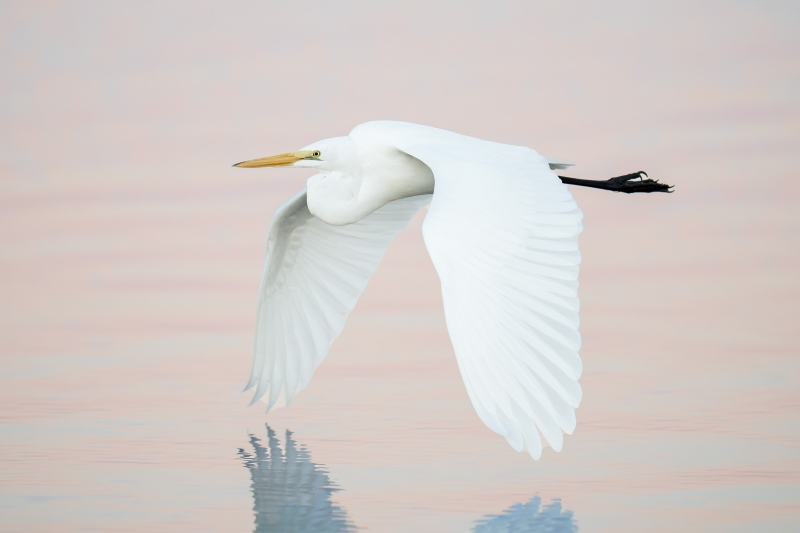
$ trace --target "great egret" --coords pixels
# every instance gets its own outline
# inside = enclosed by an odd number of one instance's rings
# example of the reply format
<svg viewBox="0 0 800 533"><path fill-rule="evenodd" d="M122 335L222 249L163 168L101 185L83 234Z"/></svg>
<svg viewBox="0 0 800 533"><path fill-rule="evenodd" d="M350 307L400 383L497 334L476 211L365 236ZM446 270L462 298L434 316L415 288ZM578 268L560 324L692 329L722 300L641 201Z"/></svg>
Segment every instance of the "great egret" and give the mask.
<svg viewBox="0 0 800 533"><path fill-rule="evenodd" d="M577 424L574 411L581 401L577 282L580 257L577 238L582 229L582 214L568 190L553 170L573 165L566 161L543 157L532 149L485 141L426 126L392 121L375 121L356 126L348 136L318 141L298 151L247 161L234 165L247 168L291 166L323 171L309 178L306 187L276 211L270 228L259 298L252 373L245 390L256 387L253 403L264 396L269 409L288 404L297 392L305 387L343 328L345 322L390 242L422 206L431 204L423 225L424 241L441 282L446 323L467 391L479 418L491 429L506 438L515 451L526 449L535 460L540 458L543 446L539 433L554 450L561 451L564 433L571 434ZM637 173L602 182L573 179L570 183L631 192L669 189Z"/></svg>

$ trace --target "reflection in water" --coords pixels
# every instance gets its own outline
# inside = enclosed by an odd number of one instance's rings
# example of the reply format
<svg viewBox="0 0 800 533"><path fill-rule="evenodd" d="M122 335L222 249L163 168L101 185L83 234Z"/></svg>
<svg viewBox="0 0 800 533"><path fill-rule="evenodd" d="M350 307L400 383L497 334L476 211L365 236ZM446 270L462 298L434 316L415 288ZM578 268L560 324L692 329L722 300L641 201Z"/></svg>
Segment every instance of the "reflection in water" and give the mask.
<svg viewBox="0 0 800 533"><path fill-rule="evenodd" d="M578 530L572 511L562 509L560 500L555 500L545 506L541 506L541 498L535 497L525 504L516 503L499 515L487 515L477 521L472 531L476 533L573 533Z"/></svg>
<svg viewBox="0 0 800 533"><path fill-rule="evenodd" d="M291 532L296 533L312 532L327 533L354 531L355 527L350 523L344 510L330 501L331 494L339 490L333 486L324 467L313 463L307 450L298 446L287 430L285 438L285 450L282 450L274 431L267 425L268 441L265 447L259 439L251 434L250 443L254 449L252 454L240 448L239 455L251 473L255 518L255 533Z"/></svg>
<svg viewBox="0 0 800 533"><path fill-rule="evenodd" d="M324 466L313 463L309 453L303 446L299 448L290 431L286 432L284 450L272 429L267 425L268 440L265 447L260 439L251 434L250 443L253 449L252 454L239 448L239 456L251 473L256 533L305 533L309 532L336 533L353 531L357 529L348 518L345 510L331 502L331 494L339 490L332 483ZM476 521L472 531L476 533L573 533L578 530L571 510L562 510L560 499L542 507L540 497L535 497L525 504L516 503L498 515L487 515Z"/></svg>

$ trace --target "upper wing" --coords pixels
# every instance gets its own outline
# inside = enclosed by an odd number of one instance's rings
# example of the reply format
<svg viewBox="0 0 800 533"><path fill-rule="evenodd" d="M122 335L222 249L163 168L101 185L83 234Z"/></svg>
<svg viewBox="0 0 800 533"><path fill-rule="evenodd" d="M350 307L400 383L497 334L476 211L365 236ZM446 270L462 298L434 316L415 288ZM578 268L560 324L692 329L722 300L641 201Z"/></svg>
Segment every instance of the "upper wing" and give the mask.
<svg viewBox="0 0 800 533"><path fill-rule="evenodd" d="M415 196L391 202L360 221L346 226L332 226L313 216L308 210L305 189L278 209L271 224L257 311L257 322L252 373L245 390L256 387L253 403L267 393L268 410L275 406L288 404L295 393L307 386L315 369L328 353L331 344L341 333L348 313L352 310L379 263L388 245L420 208L430 202L430 195Z"/></svg>
<svg viewBox="0 0 800 533"><path fill-rule="evenodd" d="M547 160L531 149L488 142L422 126L387 122L366 124L390 143L426 163L435 174L435 193L423 227L424 240L441 281L446 321L464 382L477 413L487 426L504 436L518 452L525 448L537 460L543 447L537 429L557 452L562 448L563 432L571 433L576 425L575 412L582 395L578 381L583 367L578 354L580 344L577 289L579 254L577 238L582 229L582 214L566 187L549 167Z"/></svg>

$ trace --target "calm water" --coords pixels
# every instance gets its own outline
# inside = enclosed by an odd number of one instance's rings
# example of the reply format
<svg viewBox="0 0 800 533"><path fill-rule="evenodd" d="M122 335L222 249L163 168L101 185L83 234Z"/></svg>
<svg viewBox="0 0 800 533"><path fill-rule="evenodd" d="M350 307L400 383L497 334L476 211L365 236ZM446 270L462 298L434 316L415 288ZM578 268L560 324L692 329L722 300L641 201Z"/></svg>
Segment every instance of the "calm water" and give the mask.
<svg viewBox="0 0 800 533"><path fill-rule="evenodd" d="M252 212L265 220L273 205L296 185L290 178L268 184L197 188L183 196L156 187L153 192L22 194L4 204L5 219L28 232L28 240L7 239L4 312L8 324L2 377L0 511L5 531L343 531L359 527L375 531L646 531L791 531L800 515L800 454L797 417L800 364L789 325L794 303L777 295L759 302L744 279L765 267L748 264L748 255L725 247L749 234L716 235L716 248L706 251L713 228L683 232L681 223L696 229L705 217L743 216L738 209L697 207L691 194L641 198L585 191L576 192L587 213L582 279L585 391L577 429L560 454L547 449L539 463L515 451L479 422L464 391L446 332L434 272L424 252L417 219L392 247L330 356L292 406L264 416L260 407L247 408L248 396L237 393L247 376L254 304L262 250ZM770 231L753 231L752 248L776 246L784 220L773 221L754 200L746 217ZM757 291L796 289L797 275L777 261L770 277L758 280ZM684 221L677 224L627 223L644 219ZM734 303L749 300L759 307L750 313Z"/></svg>
<svg viewBox="0 0 800 533"><path fill-rule="evenodd" d="M406 2L396 3L174 2L165 3L3 2L0 6L0 402L0 531L236 532L261 531L489 532L797 532L800 521L800 233L798 13L794 3L606 3L596 7L557 3ZM393 244L332 352L291 407L266 415L240 391L249 371L256 296L268 223L274 209L303 185L306 173L230 170L233 162L301 147L375 118L397 118L538 148L547 155L577 160L576 177L601 178L641 169L676 186L676 194L631 196L584 190L573 191L585 214L580 289L584 396L576 430L559 454L546 449L539 463L515 451L478 421L464 390L445 328L438 281L422 244L419 216Z"/></svg>

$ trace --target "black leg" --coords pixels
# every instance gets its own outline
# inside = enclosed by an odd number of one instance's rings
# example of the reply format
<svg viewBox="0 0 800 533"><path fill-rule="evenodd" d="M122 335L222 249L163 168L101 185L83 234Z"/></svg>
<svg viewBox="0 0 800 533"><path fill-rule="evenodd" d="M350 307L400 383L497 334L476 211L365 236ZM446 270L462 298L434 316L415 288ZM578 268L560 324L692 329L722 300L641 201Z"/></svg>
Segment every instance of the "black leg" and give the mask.
<svg viewBox="0 0 800 533"><path fill-rule="evenodd" d="M636 193L665 192L671 194L673 186L660 183L656 180L649 179L644 171L634 173L612 178L604 181L579 179L560 176L559 177L564 184L575 185L626 193Z"/></svg>

